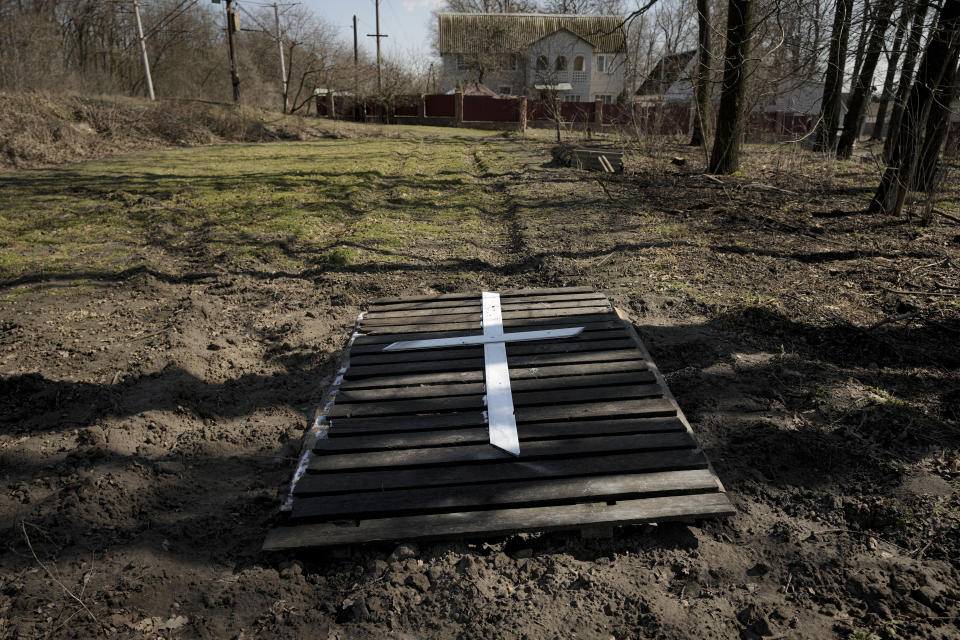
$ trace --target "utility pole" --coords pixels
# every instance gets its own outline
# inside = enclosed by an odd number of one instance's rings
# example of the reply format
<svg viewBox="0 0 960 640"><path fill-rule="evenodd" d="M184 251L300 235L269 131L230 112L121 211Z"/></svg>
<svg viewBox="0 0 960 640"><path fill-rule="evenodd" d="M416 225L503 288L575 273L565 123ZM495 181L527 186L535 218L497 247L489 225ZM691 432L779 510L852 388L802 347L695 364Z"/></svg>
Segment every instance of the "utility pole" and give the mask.
<svg viewBox="0 0 960 640"><path fill-rule="evenodd" d="M140 6L139 0L133 0L134 12L135 12L137 28L145 74L145 81L149 98L152 101L156 100L153 86L146 44L139 10Z"/></svg>
<svg viewBox="0 0 960 640"><path fill-rule="evenodd" d="M279 53L281 76L282 104L282 112L287 113L288 93L288 89L285 66L282 37L279 16L278 4L274 2L273 6L275 15L276 37Z"/></svg>
<svg viewBox="0 0 960 640"><path fill-rule="evenodd" d="M353 17L353 32L354 54L354 95L359 96L358 62L358 45L357 22L357 18L355 14Z"/></svg>
<svg viewBox="0 0 960 640"><path fill-rule="evenodd" d="M232 5L233 0L226 0L227 29L231 76L233 90L233 99L235 103L239 103L240 97L239 79L236 61L234 34L238 29L238 20L236 11Z"/></svg>
<svg viewBox="0 0 960 640"><path fill-rule="evenodd" d="M381 39L389 36L380 33L379 7L380 0L375 0L376 14L376 34L367 34L368 37L376 37L377 67L377 73L378 93L382 93L382 81L381 58Z"/></svg>

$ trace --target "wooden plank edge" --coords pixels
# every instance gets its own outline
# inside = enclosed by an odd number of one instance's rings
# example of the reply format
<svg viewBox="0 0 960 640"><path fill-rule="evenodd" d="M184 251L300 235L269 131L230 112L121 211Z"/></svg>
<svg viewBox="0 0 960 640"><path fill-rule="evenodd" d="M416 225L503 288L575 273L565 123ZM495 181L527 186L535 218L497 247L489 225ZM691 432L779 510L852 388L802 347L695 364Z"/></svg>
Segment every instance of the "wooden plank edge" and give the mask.
<svg viewBox="0 0 960 640"><path fill-rule="evenodd" d="M476 512L464 512L371 519L344 525L329 523L306 524L276 527L270 530L262 547L264 551L280 551L305 547L320 547L359 543L437 539L474 536L494 537L516 533L575 529L587 525L623 525L714 517L726 517L736 514L728 498L723 492L717 493L662 497L623 501L610 505L605 502L543 507L527 507Z"/></svg>
<svg viewBox="0 0 960 640"><path fill-rule="evenodd" d="M654 361L648 349L640 337L635 325L627 313L613 305L614 311L623 322L631 338L636 344L638 350L643 354L643 358L647 361L649 369L653 374L663 389L663 397L675 406L677 416L684 425L688 432L699 445L699 441L689 422L672 392L666 382L665 378ZM719 492L726 492L725 488L708 457L704 454L707 460L708 469L716 476Z"/></svg>
<svg viewBox="0 0 960 640"><path fill-rule="evenodd" d="M308 428L302 438L297 465L294 470L289 483L285 485L286 491L281 490L281 512L291 512L295 489L297 482L307 471L314 453L317 441L327 437L329 425L326 419L327 414L334 405L336 396L350 366L350 350L359 334L358 329L363 317L362 311L358 316L350 336L338 359L336 373L334 380L330 387L324 394L324 403L313 410L312 415L308 420Z"/></svg>

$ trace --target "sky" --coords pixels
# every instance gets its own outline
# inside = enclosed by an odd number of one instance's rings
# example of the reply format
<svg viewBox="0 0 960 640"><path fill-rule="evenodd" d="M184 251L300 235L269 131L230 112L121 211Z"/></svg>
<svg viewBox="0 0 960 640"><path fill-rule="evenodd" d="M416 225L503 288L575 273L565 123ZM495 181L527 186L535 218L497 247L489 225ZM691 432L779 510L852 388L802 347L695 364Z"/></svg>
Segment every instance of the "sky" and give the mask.
<svg viewBox="0 0 960 640"><path fill-rule="evenodd" d="M444 0L380 0L380 20L381 32L389 36L382 40L382 54L392 57L401 57L412 55L431 57L429 27L432 10L445 4ZM376 31L375 0L299 0L326 21L339 29L344 42L352 43L352 16L357 15L359 46L372 54L375 50L375 39L365 36Z"/></svg>

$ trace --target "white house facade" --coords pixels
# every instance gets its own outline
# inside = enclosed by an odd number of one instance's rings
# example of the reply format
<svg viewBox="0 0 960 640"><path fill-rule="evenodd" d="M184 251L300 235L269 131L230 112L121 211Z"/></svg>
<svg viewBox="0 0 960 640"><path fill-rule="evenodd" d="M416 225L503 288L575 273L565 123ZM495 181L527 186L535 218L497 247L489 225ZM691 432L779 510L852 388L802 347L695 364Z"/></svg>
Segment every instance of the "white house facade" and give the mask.
<svg viewBox="0 0 960 640"><path fill-rule="evenodd" d="M441 78L444 92L476 80L501 95L523 95L535 97L541 94L552 94L565 101L584 102L599 99L607 103L613 102L625 90L626 40L621 18L616 16L575 16L540 14L461 14L445 13L439 15L439 46L442 62Z"/></svg>

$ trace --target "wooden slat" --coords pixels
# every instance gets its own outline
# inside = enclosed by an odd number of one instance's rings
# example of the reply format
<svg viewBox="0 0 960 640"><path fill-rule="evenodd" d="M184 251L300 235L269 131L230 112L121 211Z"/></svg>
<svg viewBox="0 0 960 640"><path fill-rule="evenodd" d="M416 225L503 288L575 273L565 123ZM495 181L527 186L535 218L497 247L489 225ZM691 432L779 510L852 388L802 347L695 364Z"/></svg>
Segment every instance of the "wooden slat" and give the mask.
<svg viewBox="0 0 960 640"><path fill-rule="evenodd" d="M482 305L478 303L453 307L439 307L424 309L403 309L396 311L371 311L363 315L362 324L400 324L399 320L427 317L454 318L462 316L465 320L477 316L482 310ZM500 307L503 312L535 311L545 309L577 309L583 307L604 307L608 306L606 299L595 299L588 300L564 300L557 302L501 303Z"/></svg>
<svg viewBox="0 0 960 640"><path fill-rule="evenodd" d="M402 351L383 351L383 345L378 352L365 352L351 357L350 363L354 366L406 362L448 360L483 357L483 345L476 346ZM540 353L559 353L572 351L585 347L589 347L592 342L601 340L606 341L613 339L629 340L628 334L622 330L610 331L587 332L565 340L552 339L507 343L507 356L530 355Z"/></svg>
<svg viewBox="0 0 960 640"><path fill-rule="evenodd" d="M521 327L532 327L545 328L558 326L571 327L580 327L586 322L615 322L617 318L613 311L598 307L581 307L583 308L561 310L570 313L543 315L531 315L533 314L550 313L541 311L519 311L516 317L508 317L514 314L504 314L503 326L515 331L524 331ZM424 327L409 331L415 333L432 332L437 335L416 337L444 338L456 335L464 335L479 334L483 324L479 318L471 314L463 319L464 321L447 324L429 325L420 324L394 325L387 327L370 327L369 330L361 325L360 330L364 333L382 333L401 334L409 332L403 327ZM356 340L356 344L365 344L379 340L372 340L370 335L361 335ZM450 326L456 327L452 329L442 328Z"/></svg>
<svg viewBox="0 0 960 640"><path fill-rule="evenodd" d="M627 333L620 331L594 332L562 340L548 340L507 343L507 353L511 358L530 355L556 353L566 353L584 351L608 350L612 348L628 348L631 343ZM351 358L351 366L363 366L413 362L431 362L463 360L483 357L483 346L452 348L381 352L377 353L365 353Z"/></svg>
<svg viewBox="0 0 960 640"><path fill-rule="evenodd" d="M448 486L492 482L559 477L583 477L622 473L638 473L707 468L706 458L700 450L687 448L649 452L618 453L598 455L582 455L577 457L541 460L532 465L513 461L493 461L482 464L388 470L348 471L333 473L305 473L295 487L295 495L302 496L433 486Z"/></svg>
<svg viewBox="0 0 960 640"><path fill-rule="evenodd" d="M404 399L480 394L484 392L485 385L480 382L459 384L407 386L357 390L349 389L340 391L336 397L337 403L376 402ZM562 377L558 378L516 380L511 383L512 389L517 392L538 390L595 387L648 383L656 381L654 375L647 371Z"/></svg>
<svg viewBox="0 0 960 640"><path fill-rule="evenodd" d="M574 287L552 288L508 289L499 291L501 298L510 297L543 296L568 294L573 293L594 293L593 288L586 286L578 286ZM390 304L435 300L463 299L474 297L479 297L479 293L455 293L447 294L380 298L370 302L371 307Z"/></svg>
<svg viewBox="0 0 960 640"><path fill-rule="evenodd" d="M398 469L413 466L458 465L512 459L510 454L488 444L430 448L395 450L361 453L341 454L317 451L324 454L315 456L309 464L310 471L327 473L335 471L384 468ZM544 458L574 457L579 455L635 451L649 451L697 447L696 443L686 431L675 433L637 434L602 438L576 438L525 442L521 463L525 464ZM478 482L485 476L483 470L477 470Z"/></svg>
<svg viewBox="0 0 960 640"><path fill-rule="evenodd" d="M379 333L400 333L424 331L470 330L482 325L480 315L471 313L454 316L446 316L451 322L437 324L419 323L416 318L411 318L411 324L402 324L394 323L387 325L370 324L361 322L360 330L366 334ZM576 317L604 313L610 309L599 306L592 306L547 310L537 310L506 312L502 312L503 320L524 320L534 318L552 318L552 324L558 324L563 321L557 319L563 317L569 326L576 326Z"/></svg>
<svg viewBox="0 0 960 640"><path fill-rule="evenodd" d="M548 531L578 528L588 524L635 524L694 518L731 516L734 512L726 495L721 492L678 497L674 496L620 501L613 505L601 503L505 509L363 520L358 523L320 523L278 528L271 530L264 545L264 550L277 551L301 547L333 546L361 542L421 540L480 535L491 537L520 532Z"/></svg>
<svg viewBox="0 0 960 640"><path fill-rule="evenodd" d="M489 432L486 427L461 429L354 436L331 433L329 437L316 440L315 450L328 453L335 452L369 451L476 444L485 444L489 442ZM609 435L685 431L685 425L675 417L643 418L600 420L581 422L561 422L518 425L518 434L520 442L561 438L588 437L605 437Z"/></svg>
<svg viewBox="0 0 960 640"><path fill-rule="evenodd" d="M472 334L479 334L483 331L481 326L474 326L476 322L458 322L446 324L413 324L382 326L361 327L360 330L364 336L407 334L419 334L431 332L462 331ZM567 322L569 323L559 323L543 327L536 327L540 329L558 328L557 326L582 328L584 333L602 328L593 326L587 328L586 323ZM606 327L605 331L617 331L623 334L622 327ZM508 327L508 333L519 331L512 327ZM599 323L588 323L592 325Z"/></svg>
<svg viewBox="0 0 960 640"><path fill-rule="evenodd" d="M576 420L603 419L613 417L659 417L676 415L676 406L664 397L638 400L626 400L566 405L559 407L520 407L514 412L518 423L550 422L567 419ZM381 417L335 418L330 424L342 434L381 433L456 428L487 425L483 412L461 412L415 416L398 416L387 419Z"/></svg>
<svg viewBox="0 0 960 640"><path fill-rule="evenodd" d="M410 317L363 320L360 324L360 331L365 334L376 333L393 333L409 332L411 330L402 328L411 326L420 327L427 327L418 331L473 330L480 322L482 326L480 311L476 313L445 315L417 316ZM551 321L552 325L563 323L569 324L573 322L564 316L564 320ZM536 319L524 315L520 320ZM584 326L584 323L579 323L575 326ZM515 320L515 318L505 318L505 320ZM588 309L596 309L599 307L591 307Z"/></svg>
<svg viewBox="0 0 960 640"><path fill-rule="evenodd" d="M475 293L471 299L464 299L436 300L371 306L369 313L388 313L398 311L439 310L469 305L481 301L481 293ZM518 297L501 295L501 302L508 302L512 304L517 304L551 302L561 302L575 300L600 300L606 302L607 298L603 294L591 292L589 293L581 293Z"/></svg>
<svg viewBox="0 0 960 640"><path fill-rule="evenodd" d="M504 327L516 332L548 328L578 326L587 326L594 323L615 323L620 321L612 311L608 313L576 316L575 324L568 318L539 318L508 320L504 320ZM355 340L350 352L355 352L358 346L379 343L387 343L399 340L412 339L426 339L475 335L480 335L481 331L479 320L475 329L468 329L437 331L429 333L415 333L406 338L403 334L391 335L360 335ZM610 327L595 327L599 328L612 328Z"/></svg>
<svg viewBox="0 0 960 640"><path fill-rule="evenodd" d="M581 350L588 350L594 345L600 342L609 343L616 341L633 344L629 336L623 329L583 332L575 336L561 339L550 339L510 342L506 343L508 356L530 355L538 353L557 353ZM387 344L379 344L377 350L367 350L351 357L351 365L358 365L394 362L404 362L424 360L452 360L483 356L483 345L396 351L384 351Z"/></svg>
<svg viewBox="0 0 960 640"><path fill-rule="evenodd" d="M539 506L644 498L695 493L712 493L717 491L716 478L706 469L641 474L620 474L589 478L569 478L512 482L449 488L420 488L391 491L382 491L304 498L297 501L292 514L293 518L325 520L376 517L447 512L465 509L490 509L512 505Z"/></svg>
<svg viewBox="0 0 960 640"><path fill-rule="evenodd" d="M551 353L512 357L509 362L510 368L558 364L585 363L635 359L638 354L635 350L628 348L633 345L627 339L613 341L598 341L581 350L567 353ZM473 359L451 360L453 361L438 360L434 362L414 362L350 367L345 375L346 379L406 373L444 371L483 370L483 357Z"/></svg>
<svg viewBox="0 0 960 640"><path fill-rule="evenodd" d="M361 416L397 416L407 414L422 414L474 409L482 409L486 406L482 394L475 394L374 402L337 402L326 414L331 418ZM614 399L659 397L663 395L662 388L657 384L631 384L592 388L552 389L544 391L513 392L513 407L537 406L546 404L556 405Z"/></svg>
<svg viewBox="0 0 960 640"><path fill-rule="evenodd" d="M641 354L635 351L627 351L627 355L632 355L634 359L575 364L553 364L530 367L510 367L510 377L512 381L524 379L597 374L647 370L647 362L641 358ZM377 388L431 384L465 383L479 381L483 382L483 372L479 370L435 373L389 375L349 380L345 380L341 385L340 389L373 389Z"/></svg>

